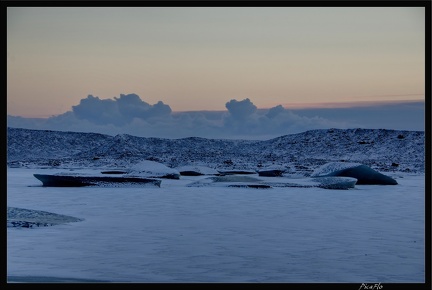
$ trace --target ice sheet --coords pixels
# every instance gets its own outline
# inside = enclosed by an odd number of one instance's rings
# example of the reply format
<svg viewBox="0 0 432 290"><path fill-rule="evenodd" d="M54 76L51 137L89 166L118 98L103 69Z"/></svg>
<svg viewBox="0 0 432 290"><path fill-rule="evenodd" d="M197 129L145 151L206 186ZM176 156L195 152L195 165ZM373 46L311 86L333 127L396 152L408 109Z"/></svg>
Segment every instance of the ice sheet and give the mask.
<svg viewBox="0 0 432 290"><path fill-rule="evenodd" d="M179 180L163 180L160 188L65 188L45 187L32 175L36 169L8 168L7 173L7 206L47 211L84 219L83 221L39 228L7 228L7 272L10 282L15 281L76 279L121 282L330 282L424 282L424 215L425 176L404 174L394 176L399 184L394 186L358 185L353 189L341 191L317 188L278 188L266 189L213 187L195 188L186 185L203 177L183 177ZM45 169L37 172L53 173L53 170Z"/></svg>

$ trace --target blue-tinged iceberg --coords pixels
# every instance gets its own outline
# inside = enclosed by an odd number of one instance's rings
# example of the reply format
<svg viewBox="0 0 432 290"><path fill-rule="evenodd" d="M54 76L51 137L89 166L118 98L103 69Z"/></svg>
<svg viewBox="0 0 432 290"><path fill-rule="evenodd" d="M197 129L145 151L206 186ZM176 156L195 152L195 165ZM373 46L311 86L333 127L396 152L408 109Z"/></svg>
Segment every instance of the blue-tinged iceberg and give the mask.
<svg viewBox="0 0 432 290"><path fill-rule="evenodd" d="M396 185L398 184L396 180L373 169L365 165L360 163L342 162L331 162L325 164L314 171L311 175L311 177L327 177L331 176L348 177L357 178L357 185Z"/></svg>

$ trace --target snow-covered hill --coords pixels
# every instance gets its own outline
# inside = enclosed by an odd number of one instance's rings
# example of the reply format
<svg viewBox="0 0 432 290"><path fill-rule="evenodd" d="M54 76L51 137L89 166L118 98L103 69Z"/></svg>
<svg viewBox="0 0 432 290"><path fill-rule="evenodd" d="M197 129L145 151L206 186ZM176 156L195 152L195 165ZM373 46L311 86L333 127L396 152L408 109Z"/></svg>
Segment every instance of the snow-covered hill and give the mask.
<svg viewBox="0 0 432 290"><path fill-rule="evenodd" d="M256 170L263 167L278 165L286 167L289 172L308 176L317 167L327 162L340 161L359 162L381 171L424 172L425 154L425 135L423 131L411 131L376 129L331 129L313 130L262 141L210 139L193 137L178 139L168 139L137 137L125 134L113 136L101 134L21 129L8 127L7 132L7 164L12 167L39 167L43 166L65 168L85 167L90 168L127 168L143 160L157 161L171 167L190 165L202 165L219 169L249 169Z"/></svg>

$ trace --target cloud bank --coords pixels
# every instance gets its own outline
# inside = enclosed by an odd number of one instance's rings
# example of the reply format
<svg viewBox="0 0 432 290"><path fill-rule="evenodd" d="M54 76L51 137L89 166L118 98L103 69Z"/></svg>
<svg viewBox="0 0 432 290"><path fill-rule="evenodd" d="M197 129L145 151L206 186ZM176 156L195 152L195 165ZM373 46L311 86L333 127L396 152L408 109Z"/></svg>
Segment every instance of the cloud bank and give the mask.
<svg viewBox="0 0 432 290"><path fill-rule="evenodd" d="M160 101L152 105L144 101L137 94L123 94L112 99L103 99L90 95L80 101L78 105L72 106L72 110L62 114L45 119L25 118L14 116L8 116L7 122L9 127L50 130L86 132L93 132L112 135L121 134L127 134L143 137L175 138L194 137L232 139L268 139L284 135L302 132L313 129L338 128L376 128L410 130L424 130L424 102L394 105L387 105L356 108L289 110L280 105L267 109L258 109L249 98L241 100L232 99L225 104L227 111L211 111L173 112L169 106Z"/></svg>
<svg viewBox="0 0 432 290"><path fill-rule="evenodd" d="M145 120L153 118L166 117L172 112L170 107L161 101L154 105L151 105L141 100L139 96L135 94L129 94L127 95L121 94L119 98L115 97L114 100L108 99L102 100L97 97L90 95L85 99L81 100L79 105L75 106L72 106L72 111L77 118L83 120L87 120L92 123L100 125L111 124L117 126L124 126L132 122L135 118Z"/></svg>

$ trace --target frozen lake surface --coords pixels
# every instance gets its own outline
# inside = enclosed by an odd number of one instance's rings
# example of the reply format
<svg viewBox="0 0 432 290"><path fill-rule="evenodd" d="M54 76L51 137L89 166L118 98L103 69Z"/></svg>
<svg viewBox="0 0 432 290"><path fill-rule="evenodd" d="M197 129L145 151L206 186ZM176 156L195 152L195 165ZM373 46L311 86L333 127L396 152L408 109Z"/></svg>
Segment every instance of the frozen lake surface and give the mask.
<svg viewBox="0 0 432 290"><path fill-rule="evenodd" d="M24 281L55 282L64 278L74 281L96 280L118 282L284 282L289 283L332 282L369 283L424 282L425 268L425 219L425 174L398 173L389 175L397 179L398 185L357 185L353 190L333 190L317 188L274 188L268 189L213 187L186 187L185 185L204 177L183 177L179 180L162 180L161 187L129 188L66 188L42 187L40 182L32 174L57 172L50 169L7 168L7 206L52 212L84 219L83 221L38 228L7 228L7 271L9 282Z"/></svg>

